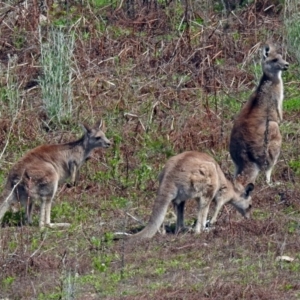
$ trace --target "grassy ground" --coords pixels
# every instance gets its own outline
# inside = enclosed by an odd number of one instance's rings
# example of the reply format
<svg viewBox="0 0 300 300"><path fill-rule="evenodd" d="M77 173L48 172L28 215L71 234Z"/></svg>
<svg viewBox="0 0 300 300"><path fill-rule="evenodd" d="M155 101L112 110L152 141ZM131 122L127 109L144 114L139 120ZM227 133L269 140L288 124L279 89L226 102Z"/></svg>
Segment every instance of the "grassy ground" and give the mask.
<svg viewBox="0 0 300 300"><path fill-rule="evenodd" d="M299 100L299 66L295 52L291 50L284 26L292 1L246 1L232 12L226 11L222 4L232 5L234 1L186 1L185 5L175 1L57 1L47 0L48 9L42 10L36 1L27 1L27 6L18 1L0 2L0 187L3 189L8 170L27 150L44 143L61 143L81 136L80 122L92 124L101 117L106 121L107 135L114 143L110 149L95 151L91 159L81 169L79 181L75 187L62 186L55 200L52 216L53 222L70 222L72 226L66 229L38 229L38 207L35 215L34 226L18 226L20 215L8 214L0 231L0 298L15 299L294 299L300 299L300 219ZM228 141L233 119L256 85L260 75L260 48L268 40L274 41L290 64L290 70L282 75L285 88L284 120L280 126L283 137L282 155L271 177L283 184L271 188L265 185L263 174L257 180L253 200L253 212L250 220L242 220L231 207L225 207L219 217L216 227L198 236L192 233L157 235L152 240L136 243L114 239L114 232L121 231L134 232L142 228L148 220L158 185L157 178L159 171L170 156L186 150L206 151L216 158L225 174L232 175L233 167L228 151ZM41 62L41 44L45 45L51 37L50 32L62 27L66 36L74 36L75 42L69 65L62 81L54 81L47 98L40 86L45 79L47 61ZM47 102L57 91L63 95L62 100L73 104L58 117L45 109ZM191 200L186 209L187 222L191 225L195 222L195 203ZM278 260L280 256L289 256L294 261Z"/></svg>

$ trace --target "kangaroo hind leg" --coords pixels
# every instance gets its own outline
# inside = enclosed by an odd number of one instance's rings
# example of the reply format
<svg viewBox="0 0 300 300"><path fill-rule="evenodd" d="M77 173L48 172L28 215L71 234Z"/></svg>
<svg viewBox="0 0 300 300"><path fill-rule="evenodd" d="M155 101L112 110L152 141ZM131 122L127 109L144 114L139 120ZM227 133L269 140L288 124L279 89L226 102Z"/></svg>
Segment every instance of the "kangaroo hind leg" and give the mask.
<svg viewBox="0 0 300 300"><path fill-rule="evenodd" d="M211 200L203 197L202 198L198 197L200 198L196 198L196 200L198 204L198 208L197 219L195 227L195 233L200 233L200 232L205 230L206 226L207 217L208 215L209 207Z"/></svg>
<svg viewBox="0 0 300 300"><path fill-rule="evenodd" d="M70 224L68 223L51 223L51 212L52 202L54 198L58 188L58 179L52 183L52 187L48 186L47 189L52 190L52 196L47 196L49 195L41 197L41 201L43 202L41 204L40 221L39 225L41 229L42 228L46 226L51 228L64 227L70 226Z"/></svg>
<svg viewBox="0 0 300 300"><path fill-rule="evenodd" d="M185 201L178 203L174 201L173 204L176 216L176 226L175 233L177 234L182 230L185 228L184 221L184 213Z"/></svg>
<svg viewBox="0 0 300 300"><path fill-rule="evenodd" d="M268 145L267 153L266 162L267 167L265 171L267 184L271 185L271 175L272 171L278 160L280 153L282 139L279 128L278 124L275 122L270 122L269 124Z"/></svg>

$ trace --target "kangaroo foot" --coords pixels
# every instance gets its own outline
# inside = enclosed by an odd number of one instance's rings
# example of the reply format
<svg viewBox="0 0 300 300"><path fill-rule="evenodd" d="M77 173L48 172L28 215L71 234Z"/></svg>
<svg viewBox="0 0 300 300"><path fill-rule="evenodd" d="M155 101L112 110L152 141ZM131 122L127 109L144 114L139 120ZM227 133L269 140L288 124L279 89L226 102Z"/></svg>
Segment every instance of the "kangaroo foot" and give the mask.
<svg viewBox="0 0 300 300"><path fill-rule="evenodd" d="M211 230L215 228L215 224L212 224L210 220L207 220L206 223L205 227L203 231L205 232L209 232Z"/></svg>
<svg viewBox="0 0 300 300"><path fill-rule="evenodd" d="M175 231L175 234L183 233L187 233L195 231L194 230L192 227L188 226L183 226L185 227L181 227Z"/></svg>
<svg viewBox="0 0 300 300"><path fill-rule="evenodd" d="M72 224L68 223L50 223L45 225L48 227L51 228L65 227L68 227Z"/></svg>
<svg viewBox="0 0 300 300"><path fill-rule="evenodd" d="M267 182L267 183L269 187L273 187L280 186L282 183L278 181L274 182Z"/></svg>

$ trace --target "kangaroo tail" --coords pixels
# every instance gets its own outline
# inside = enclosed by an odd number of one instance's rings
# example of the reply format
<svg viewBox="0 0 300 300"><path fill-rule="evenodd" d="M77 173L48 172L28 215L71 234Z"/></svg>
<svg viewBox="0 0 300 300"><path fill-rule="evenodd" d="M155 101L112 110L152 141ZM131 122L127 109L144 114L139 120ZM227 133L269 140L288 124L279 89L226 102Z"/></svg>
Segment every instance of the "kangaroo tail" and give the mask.
<svg viewBox="0 0 300 300"><path fill-rule="evenodd" d="M4 193L1 198L3 199L3 201L0 205L0 221L1 221L5 213L9 210L10 206L11 194L10 192L4 192Z"/></svg>
<svg viewBox="0 0 300 300"><path fill-rule="evenodd" d="M6 201L4 201L4 202L0 204L0 221L1 221L6 212L9 210L10 206L10 202Z"/></svg>
<svg viewBox="0 0 300 300"><path fill-rule="evenodd" d="M1 221L5 213L9 210L10 204L7 202L5 202L1 204L0 207L0 221Z"/></svg>
<svg viewBox="0 0 300 300"><path fill-rule="evenodd" d="M152 214L148 223L144 229L138 233L131 236L129 239L149 239L153 237L159 229L163 222L169 205L173 198L170 197L170 195L166 196L160 195L158 195L156 199L153 207Z"/></svg>

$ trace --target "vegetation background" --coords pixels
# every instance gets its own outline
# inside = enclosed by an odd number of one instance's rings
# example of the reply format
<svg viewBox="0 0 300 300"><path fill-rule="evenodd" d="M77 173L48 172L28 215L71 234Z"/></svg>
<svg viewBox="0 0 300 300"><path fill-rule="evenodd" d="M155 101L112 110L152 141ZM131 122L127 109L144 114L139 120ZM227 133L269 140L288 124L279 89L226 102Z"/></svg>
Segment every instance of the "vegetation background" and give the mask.
<svg viewBox="0 0 300 300"><path fill-rule="evenodd" d="M75 187L62 186L55 200L52 215L53 222L70 222L72 226L66 229L38 229L38 207L35 216L35 226L19 226L22 214L7 213L0 229L0 299L258 299L300 299L300 190L299 119L300 5L297 0L187 0L183 1L167 0L6 0L0 2L0 187L2 191L9 168L28 150L45 143L60 143L76 139L82 134L79 123L92 124L101 117L106 121L107 135L115 144L108 150L97 150L81 170L79 181ZM135 243L113 239L115 231L137 232L145 225L150 214L158 185L157 178L159 171L170 156L186 150L196 150L210 153L219 163L229 178L234 170L228 151L228 140L234 117L257 84L261 73L260 50L265 41L272 41L290 64L290 69L282 75L285 88L284 120L280 126L283 137L282 153L272 176L274 181L280 181L282 185L267 187L263 174L257 179L251 220L242 220L228 205L223 209L215 228L198 236L191 233L156 235L152 240ZM195 205L191 200L187 207L186 217L189 225L195 222ZM174 221L171 213L166 220L171 230ZM288 256L280 261L279 256Z"/></svg>

